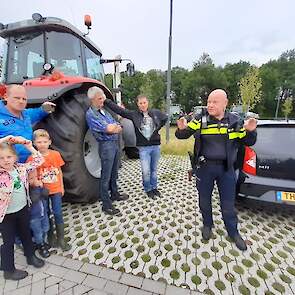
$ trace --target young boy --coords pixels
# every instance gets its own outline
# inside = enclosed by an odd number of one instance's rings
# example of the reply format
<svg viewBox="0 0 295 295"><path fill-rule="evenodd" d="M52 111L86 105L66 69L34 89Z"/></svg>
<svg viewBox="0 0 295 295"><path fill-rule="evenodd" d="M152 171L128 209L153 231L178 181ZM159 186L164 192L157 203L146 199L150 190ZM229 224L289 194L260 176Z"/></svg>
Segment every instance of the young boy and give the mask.
<svg viewBox="0 0 295 295"><path fill-rule="evenodd" d="M64 225L62 213L62 197L64 194L63 177L61 167L65 164L59 152L48 148L51 144L50 134L44 129L39 129L34 131L33 136L33 142L37 149L43 156L45 161L37 170L38 177L43 184L43 187L49 191L48 208L49 212L51 212L50 207L52 208L52 212L54 216L55 221L55 225L57 236L57 242L59 247L64 251L70 250L70 245L65 242L64 237Z"/></svg>

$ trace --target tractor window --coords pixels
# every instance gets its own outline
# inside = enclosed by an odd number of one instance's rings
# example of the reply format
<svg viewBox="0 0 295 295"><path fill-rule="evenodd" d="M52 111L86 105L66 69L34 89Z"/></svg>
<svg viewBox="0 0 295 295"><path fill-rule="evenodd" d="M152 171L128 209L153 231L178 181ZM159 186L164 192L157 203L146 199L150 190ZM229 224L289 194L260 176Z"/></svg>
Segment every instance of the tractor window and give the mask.
<svg viewBox="0 0 295 295"><path fill-rule="evenodd" d="M29 33L24 35L20 35L10 38L9 50L8 67L8 72L7 83L22 83L25 79L37 77L41 75L43 71L43 64L45 63L44 54L44 43L43 34L40 32L33 33Z"/></svg>
<svg viewBox="0 0 295 295"><path fill-rule="evenodd" d="M47 43L46 41L47 47L47 52L48 62L54 65L54 67L62 72L67 75L74 76L84 76L83 73L81 54L80 40L76 37L68 33L58 32L47 32L46 35Z"/></svg>
<svg viewBox="0 0 295 295"><path fill-rule="evenodd" d="M96 54L88 48L89 47L84 46L85 50L86 63L87 69L87 75L90 79L91 78L98 80L103 81L104 77L104 73L102 65L100 63L100 56Z"/></svg>

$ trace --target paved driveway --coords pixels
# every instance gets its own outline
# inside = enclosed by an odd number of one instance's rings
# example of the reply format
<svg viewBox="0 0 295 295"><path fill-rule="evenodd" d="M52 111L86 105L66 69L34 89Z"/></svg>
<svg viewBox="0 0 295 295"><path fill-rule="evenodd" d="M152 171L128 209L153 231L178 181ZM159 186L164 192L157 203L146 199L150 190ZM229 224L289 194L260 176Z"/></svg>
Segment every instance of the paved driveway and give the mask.
<svg viewBox="0 0 295 295"><path fill-rule="evenodd" d="M203 241L200 234L201 216L198 210L195 183L187 180L188 161L186 157L167 156L161 158L159 169L161 198L150 200L143 194L141 186L141 177L138 160L125 160L120 171L120 188L130 195L129 200L116 206L121 209L121 216L112 217L102 214L99 203L88 205L68 204L64 206L64 214L67 227L67 237L73 247L71 251L63 254L73 258L144 277L211 294L295 294L295 209L246 203L238 205L241 234L248 240L249 248L246 252L240 252L228 239L220 214L218 194L215 189L213 201L215 223L214 238L208 242Z"/></svg>

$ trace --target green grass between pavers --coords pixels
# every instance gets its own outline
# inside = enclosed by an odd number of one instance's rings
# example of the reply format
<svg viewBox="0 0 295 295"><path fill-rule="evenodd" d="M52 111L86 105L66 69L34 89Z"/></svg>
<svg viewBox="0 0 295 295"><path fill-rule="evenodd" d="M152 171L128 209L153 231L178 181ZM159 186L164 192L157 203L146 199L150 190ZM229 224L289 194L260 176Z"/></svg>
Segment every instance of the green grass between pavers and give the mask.
<svg viewBox="0 0 295 295"><path fill-rule="evenodd" d="M172 126L170 129L169 135L170 135L168 144L166 144L166 129L167 128L163 127L160 132L161 136L161 150L162 154L171 155L187 155L188 151L193 151L194 139L192 135L189 139L181 140L180 140L175 137L175 133L176 127Z"/></svg>

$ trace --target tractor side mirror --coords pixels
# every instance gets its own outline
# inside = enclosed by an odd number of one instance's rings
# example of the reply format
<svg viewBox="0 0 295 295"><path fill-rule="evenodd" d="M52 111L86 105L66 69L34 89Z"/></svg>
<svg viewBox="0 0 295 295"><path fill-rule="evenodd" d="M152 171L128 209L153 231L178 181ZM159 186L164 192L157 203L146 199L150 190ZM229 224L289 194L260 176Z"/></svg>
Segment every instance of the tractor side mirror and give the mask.
<svg viewBox="0 0 295 295"><path fill-rule="evenodd" d="M126 67L127 75L129 76L133 76L135 75L135 71L134 64L132 62L128 62L130 63L127 63Z"/></svg>

